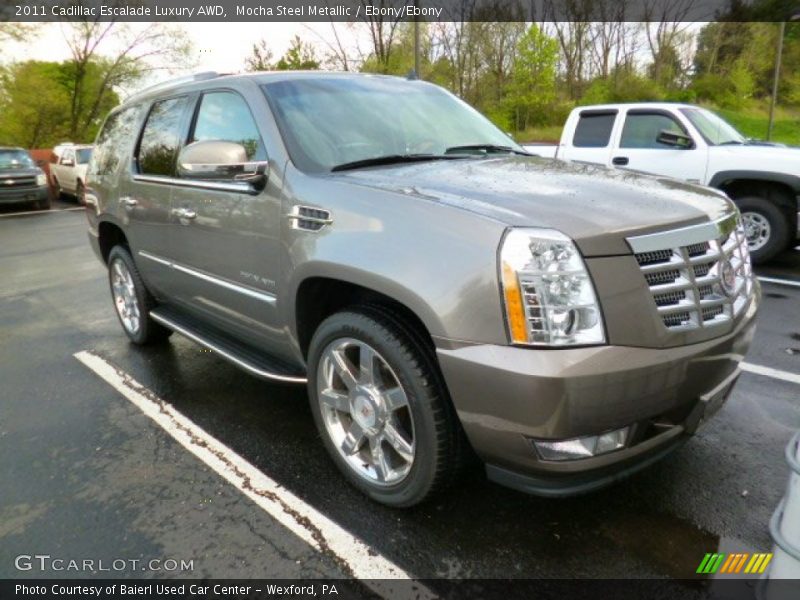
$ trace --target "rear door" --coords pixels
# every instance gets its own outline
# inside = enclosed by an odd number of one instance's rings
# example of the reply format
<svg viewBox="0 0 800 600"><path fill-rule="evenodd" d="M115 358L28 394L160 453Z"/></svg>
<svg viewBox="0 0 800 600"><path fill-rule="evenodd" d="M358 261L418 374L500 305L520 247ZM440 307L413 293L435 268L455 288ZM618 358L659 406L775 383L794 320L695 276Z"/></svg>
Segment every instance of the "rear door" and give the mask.
<svg viewBox="0 0 800 600"><path fill-rule="evenodd" d="M275 288L279 273L279 243L281 212L281 196L280 177L275 173L267 179L266 188L260 192L244 181L214 181L183 179L174 188L172 202L172 218L169 235L176 267L177 298L192 311L245 339L268 348L273 348L284 338L277 312ZM187 142L219 140L241 144L245 148L249 162L264 162L268 159L264 141L248 101L240 92L227 89L214 89L203 92L196 101L195 114ZM253 96L251 103L260 100Z"/></svg>
<svg viewBox="0 0 800 600"><path fill-rule="evenodd" d="M75 155L74 149L67 147L62 153L56 169L56 178L61 189L69 193L73 193L75 189L75 179L74 175Z"/></svg>
<svg viewBox="0 0 800 600"><path fill-rule="evenodd" d="M120 190L120 209L127 219L126 231L140 271L150 287L157 295L170 297L175 294L175 282L170 266L173 255L173 245L170 239L170 211L175 178L177 154L189 124L192 95L180 95L155 101L151 105L135 150L131 176Z"/></svg>
<svg viewBox="0 0 800 600"><path fill-rule="evenodd" d="M704 141L694 138L692 148L678 148L656 141L660 131L665 130L683 134L692 137L688 129L670 111L654 109L630 109L625 113L623 126L616 131L618 141L611 158L612 165L685 180L698 184L704 180L706 168L707 154Z"/></svg>
<svg viewBox="0 0 800 600"><path fill-rule="evenodd" d="M570 118L574 122L565 124L565 129L573 131L572 140L559 149L558 157L575 161L606 165L610 162L612 136L618 113L617 109L586 109L573 114Z"/></svg>

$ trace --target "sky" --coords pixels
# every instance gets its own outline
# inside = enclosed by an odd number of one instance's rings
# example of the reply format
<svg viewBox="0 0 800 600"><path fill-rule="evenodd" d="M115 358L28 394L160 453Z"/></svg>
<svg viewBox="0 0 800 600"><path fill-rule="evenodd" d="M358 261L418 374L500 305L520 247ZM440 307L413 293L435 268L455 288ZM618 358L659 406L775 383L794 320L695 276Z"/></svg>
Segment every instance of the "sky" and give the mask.
<svg viewBox="0 0 800 600"><path fill-rule="evenodd" d="M322 57L329 52L325 43L334 41L330 23L271 22L267 23L190 23L181 25L193 42L196 65L189 72L215 71L228 73L242 71L245 57L250 54L253 45L261 39L266 39L276 60L286 51L294 35L299 35L304 41L315 44L318 56ZM4 43L0 51L0 61L11 62L30 59L60 61L71 57L65 42L61 23L45 23L27 43ZM357 43L366 44L365 40L360 40L340 22L336 28L344 43L354 47ZM177 68L173 74L160 72L155 79L186 74L186 70ZM131 23L130 27L141 27L149 24ZM113 49L113 40L102 48ZM142 82L145 86L155 81Z"/></svg>

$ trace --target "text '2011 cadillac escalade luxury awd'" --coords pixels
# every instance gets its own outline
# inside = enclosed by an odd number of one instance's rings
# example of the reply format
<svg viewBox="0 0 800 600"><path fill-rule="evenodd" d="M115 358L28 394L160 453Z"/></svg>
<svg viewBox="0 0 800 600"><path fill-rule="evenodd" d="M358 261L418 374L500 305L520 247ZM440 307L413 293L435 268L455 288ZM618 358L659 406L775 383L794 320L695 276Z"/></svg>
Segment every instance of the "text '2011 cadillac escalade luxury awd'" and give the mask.
<svg viewBox="0 0 800 600"><path fill-rule="evenodd" d="M415 505L452 480L468 453L476 452L493 480L528 492L556 496L592 490L651 463L675 448L727 399L753 334L759 294L738 212L724 193L672 180L532 157L468 105L435 85L390 77L324 73L265 73L233 76L205 74L146 90L112 112L98 136L85 190L93 249L108 267L112 295L121 324L132 342L145 344L179 332L259 377L307 386L314 419L331 458L351 482L374 499L395 506Z"/></svg>

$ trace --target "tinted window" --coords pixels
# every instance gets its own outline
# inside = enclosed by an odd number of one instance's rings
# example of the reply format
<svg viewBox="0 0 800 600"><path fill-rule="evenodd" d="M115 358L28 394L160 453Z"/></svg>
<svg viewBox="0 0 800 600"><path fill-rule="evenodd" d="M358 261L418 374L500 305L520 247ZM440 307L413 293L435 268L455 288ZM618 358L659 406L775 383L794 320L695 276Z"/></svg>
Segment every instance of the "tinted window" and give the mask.
<svg viewBox="0 0 800 600"><path fill-rule="evenodd" d="M220 140L238 143L245 147L249 161L262 161L267 159L265 148L249 108L244 99L237 94L230 92L214 92L203 95L197 117L193 135L190 141Z"/></svg>
<svg viewBox="0 0 800 600"><path fill-rule="evenodd" d="M598 148L607 147L609 143L612 129L616 118L616 113L582 113L574 134L573 145L576 147L581 147Z"/></svg>
<svg viewBox="0 0 800 600"><path fill-rule="evenodd" d="M140 107L131 107L111 115L106 121L99 135L95 144L89 169L90 177L96 180L112 175L123 160L130 159L130 150L133 144Z"/></svg>
<svg viewBox="0 0 800 600"><path fill-rule="evenodd" d="M181 141L181 127L182 119L187 102L187 97L180 97L161 101L153 104L143 131L139 148L138 159L139 171L144 174L167 176L174 176L176 157Z"/></svg>
<svg viewBox="0 0 800 600"><path fill-rule="evenodd" d="M92 151L90 148L83 148L85 149L80 149L76 151L77 161L78 164L83 164L88 163L91 157Z"/></svg>
<svg viewBox="0 0 800 600"><path fill-rule="evenodd" d="M659 149L673 149L676 147L657 142L659 131L666 130L684 134L684 131L673 118L667 115L651 113L652 114L627 114L620 142L620 148Z"/></svg>

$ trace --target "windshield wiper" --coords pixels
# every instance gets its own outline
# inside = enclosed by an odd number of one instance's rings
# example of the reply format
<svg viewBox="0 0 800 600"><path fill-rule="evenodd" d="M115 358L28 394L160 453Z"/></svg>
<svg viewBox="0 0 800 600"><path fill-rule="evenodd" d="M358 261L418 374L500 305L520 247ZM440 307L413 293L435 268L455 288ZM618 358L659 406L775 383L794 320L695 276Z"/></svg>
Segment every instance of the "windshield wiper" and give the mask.
<svg viewBox="0 0 800 600"><path fill-rule="evenodd" d="M730 145L745 145L745 142L740 141L736 140L728 140L718 144L719 146Z"/></svg>
<svg viewBox="0 0 800 600"><path fill-rule="evenodd" d="M397 154L395 155L388 155L358 160L337 165L331 168L331 172L335 172L360 168L364 167L417 162L440 160L446 160L466 157L462 156L452 156L432 154Z"/></svg>
<svg viewBox="0 0 800 600"><path fill-rule="evenodd" d="M527 156L534 156L528 152L517 149L509 146L490 144L473 144L471 145L463 145L450 147L446 149L445 154L449 155L472 151L482 151L485 153L512 153Z"/></svg>

